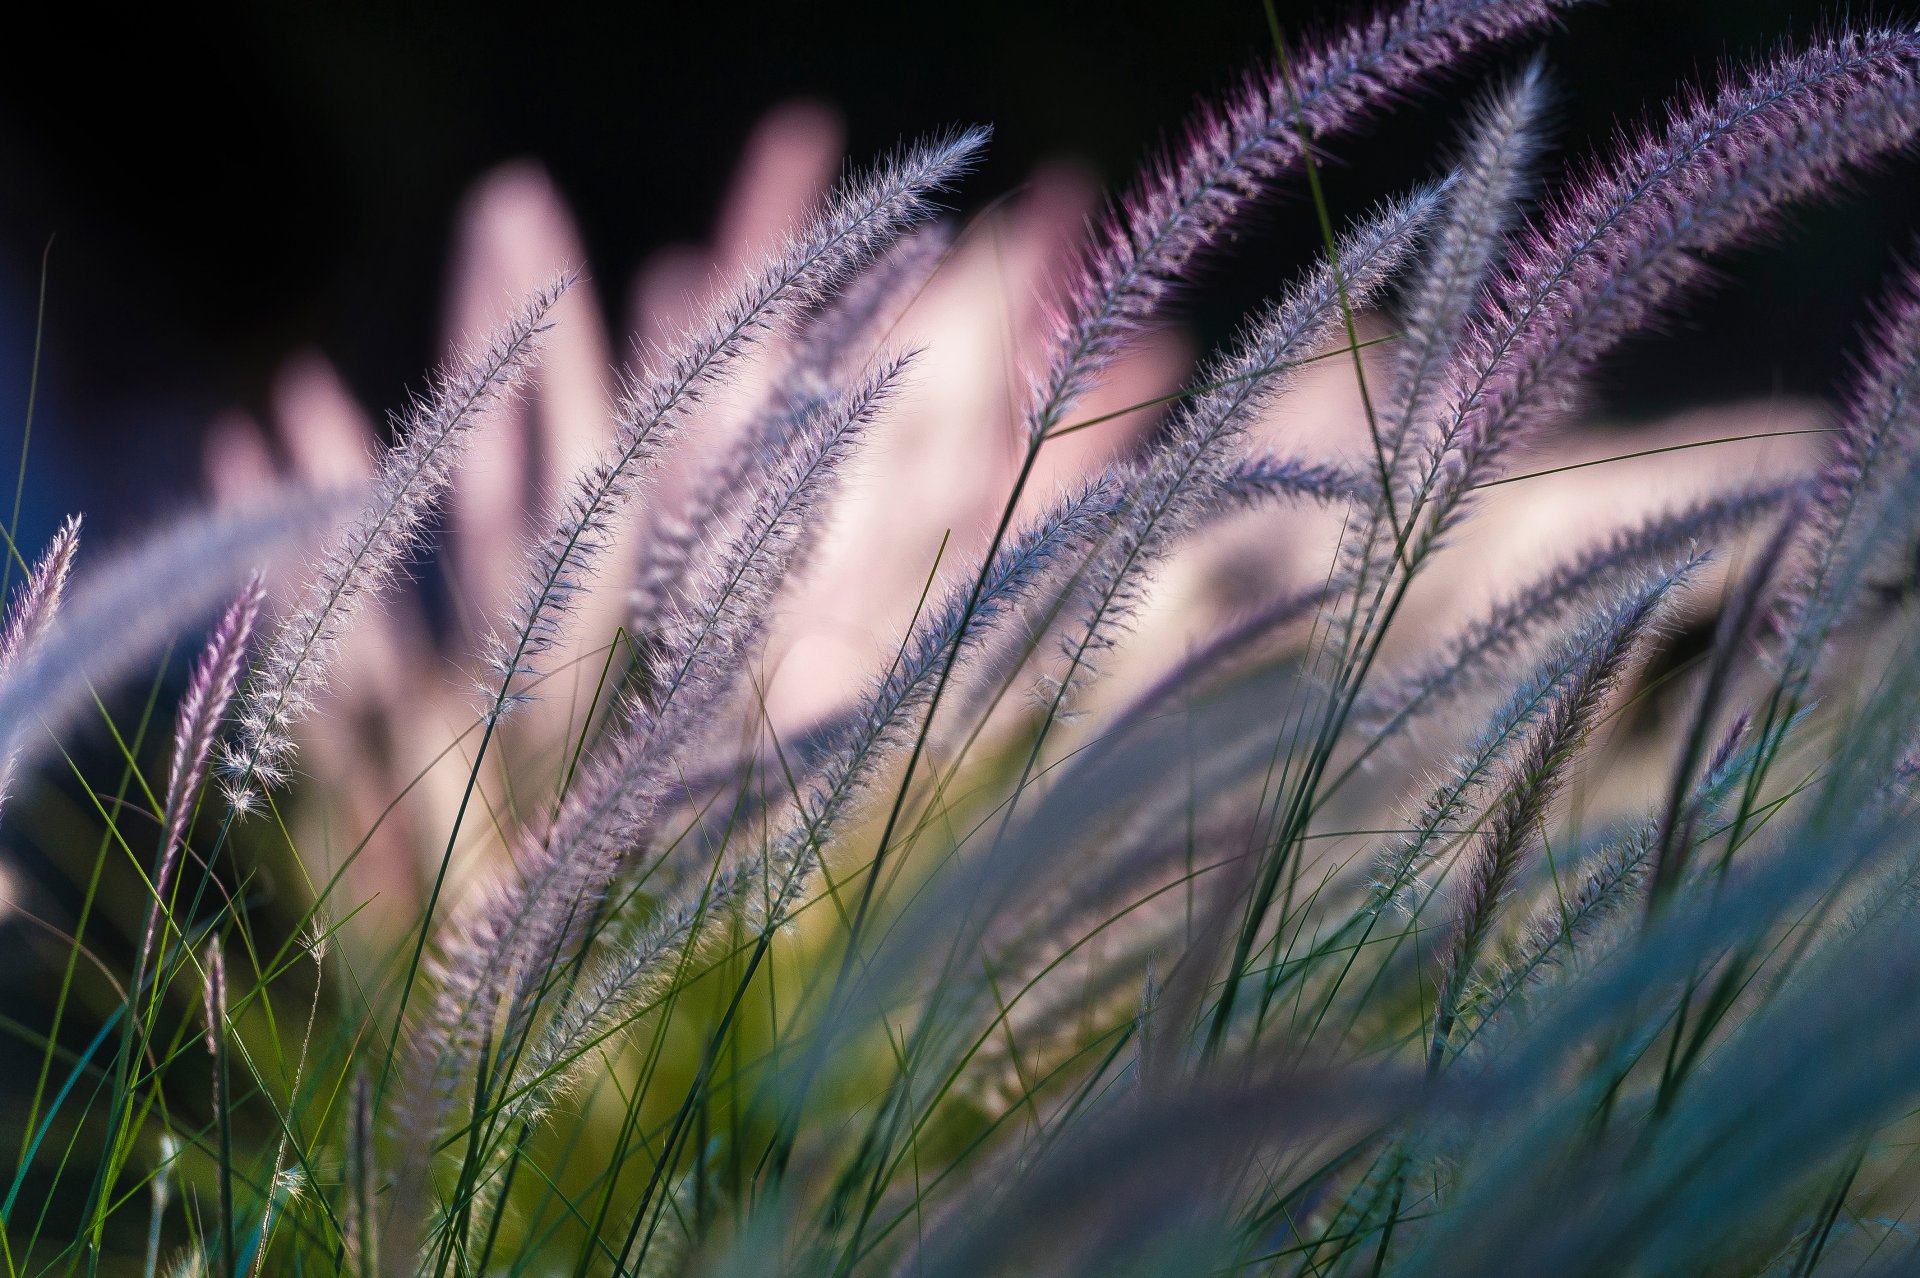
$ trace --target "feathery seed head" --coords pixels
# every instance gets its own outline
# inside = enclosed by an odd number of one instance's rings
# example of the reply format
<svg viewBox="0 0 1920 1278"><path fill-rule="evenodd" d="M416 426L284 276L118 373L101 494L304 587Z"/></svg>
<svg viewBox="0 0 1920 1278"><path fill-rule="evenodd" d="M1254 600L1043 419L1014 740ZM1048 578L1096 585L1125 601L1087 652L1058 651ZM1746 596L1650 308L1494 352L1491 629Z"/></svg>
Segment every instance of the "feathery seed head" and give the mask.
<svg viewBox="0 0 1920 1278"><path fill-rule="evenodd" d="M742 281L668 351L659 352L650 371L629 381L616 414L613 442L567 487L546 537L534 551L509 620L487 644L498 683L486 710L496 720L515 703L515 686L537 672L537 659L554 645L573 601L615 536L631 497L658 456L685 425L704 397L747 352L835 291L905 231L932 215L933 197L969 170L990 134L986 128L969 128L889 156L871 172L842 184L822 211Z"/></svg>
<svg viewBox="0 0 1920 1278"><path fill-rule="evenodd" d="M0 671L9 667L46 631L59 607L77 550L81 516L73 515L67 518L14 595L0 633Z"/></svg>
<svg viewBox="0 0 1920 1278"><path fill-rule="evenodd" d="M1292 52L1285 65L1251 77L1220 107L1201 110L1179 155L1151 162L1139 186L1110 213L1085 252L1077 280L1056 318L1053 362L1034 386L1028 424L1033 438L1050 432L1133 337L1153 321L1198 256L1225 234L1244 209L1299 163L1308 144L1357 124L1373 110L1454 69L1479 48L1523 35L1551 20L1558 0L1415 0Z"/></svg>
<svg viewBox="0 0 1920 1278"><path fill-rule="evenodd" d="M1234 467L1234 456L1253 418L1289 381L1299 362L1341 325L1345 308L1366 306L1410 253L1441 203L1438 189L1428 188L1385 206L1339 241L1332 261L1322 260L1278 302L1250 324L1232 352L1209 365L1198 378L1202 391L1183 404L1168 427L1166 443L1140 462L1117 465L1115 483L1129 497L1076 589L1082 602L1079 623L1060 637L1066 669L1053 677L1046 699L1051 715L1065 712L1076 689L1095 673L1092 655L1112 646L1139 606L1146 579L1172 546L1207 513L1258 491L1297 491L1330 498L1343 491L1344 478L1328 467L1270 471Z"/></svg>
<svg viewBox="0 0 1920 1278"><path fill-rule="evenodd" d="M1433 534L1455 521L1471 487L1489 477L1508 453L1558 410L1566 390L1605 353L1703 276L1700 256L1744 242L1766 226L1782 204L1828 190L1848 173L1909 143L1920 126L1920 36L1905 31L1842 32L1729 79L1713 97L1685 93L1662 129L1622 138L1611 164L1588 173L1551 206L1535 228L1519 235L1457 362L1442 446L1459 451L1462 461L1436 502Z"/></svg>
<svg viewBox="0 0 1920 1278"><path fill-rule="evenodd" d="M65 520L45 551L16 590L0 630L0 680L22 664L52 624L59 609L77 550L81 518L74 514ZM16 756L12 744L0 749L0 803L4 803L12 782Z"/></svg>
<svg viewBox="0 0 1920 1278"><path fill-rule="evenodd" d="M274 630L237 716L241 730L222 755L230 802L240 813L250 810L260 791L285 783L296 748L292 728L311 713L343 636L363 607L399 576L416 548L428 519L443 499L472 436L498 401L514 392L530 369L550 311L573 280L564 274L529 300L490 341L441 374L429 394L415 401L379 463L368 499L358 518L330 539L301 599Z"/></svg>

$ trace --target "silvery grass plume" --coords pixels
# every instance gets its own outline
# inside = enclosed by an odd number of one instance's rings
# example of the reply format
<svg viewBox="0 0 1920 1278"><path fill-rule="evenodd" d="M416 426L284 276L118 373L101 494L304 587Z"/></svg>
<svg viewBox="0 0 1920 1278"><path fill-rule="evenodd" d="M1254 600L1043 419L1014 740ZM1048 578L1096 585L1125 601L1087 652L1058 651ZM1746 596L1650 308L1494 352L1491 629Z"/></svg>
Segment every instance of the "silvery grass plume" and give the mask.
<svg viewBox="0 0 1920 1278"><path fill-rule="evenodd" d="M1235 469L1233 462L1253 418L1285 388L1293 365L1336 332L1346 306L1366 306L1410 255L1442 198L1435 189L1392 203L1341 240L1331 260L1322 260L1280 301L1247 326L1232 352L1209 364L1196 381L1205 389L1184 403L1154 453L1127 468L1120 483L1129 497L1077 583L1077 613L1060 640L1064 668L1052 678L1046 713L1051 720L1066 706L1077 683L1091 676L1096 655L1116 643L1140 601L1145 578L1173 544L1219 501L1222 489L1240 490L1261 483L1262 470ZM1303 476L1281 467L1280 476L1297 486ZM1344 482L1322 496L1344 497L1351 487ZM1265 487L1284 487L1268 478Z"/></svg>
<svg viewBox="0 0 1920 1278"><path fill-rule="evenodd" d="M4 629L0 629L0 680L5 680L50 627L59 608L78 547L80 516L70 516L56 533L52 541L16 591L8 609ZM16 751L10 748L0 759L0 805L4 805L11 787Z"/></svg>
<svg viewBox="0 0 1920 1278"><path fill-rule="evenodd" d="M528 564L511 619L486 644L497 687L486 688L488 721L497 721L521 697L520 686L540 673L535 662L554 645L570 605L615 535L626 506L651 464L685 426L705 396L758 344L792 324L806 309L829 296L905 231L933 213L933 195L950 187L973 165L990 132L972 127L904 151L838 188L822 211L744 279L685 336L657 357L654 368L631 382L616 413L613 441L593 464L576 477L561 500L552 527Z"/></svg>
<svg viewBox="0 0 1920 1278"><path fill-rule="evenodd" d="M1656 814L1618 837L1608 840L1564 897L1541 903L1501 960L1496 971L1479 983L1469 1000L1475 1023L1465 1032L1458 1050L1463 1055L1479 1036L1504 1016L1523 1013L1528 993L1542 988L1554 975L1593 961L1611 927L1643 900L1645 879L1659 846L1662 818ZM1757 758L1756 744L1747 740L1752 719L1744 713L1729 725L1687 803L1695 824L1716 819Z"/></svg>
<svg viewBox="0 0 1920 1278"><path fill-rule="evenodd" d="M622 868L639 852L653 810L686 784L687 755L727 708L771 616L771 605L841 472L869 426L890 401L909 361L886 357L850 388L815 407L766 476L764 486L730 538L702 561L684 606L647 657L646 696L630 698L621 727L590 762L543 841L523 853L513 873L473 915L456 921L442 964L440 988L423 1042L431 1061L435 1091L443 1095L465 1061L484 1047L481 1039L504 998L508 1043L531 1014L536 993L560 966Z"/></svg>
<svg viewBox="0 0 1920 1278"><path fill-rule="evenodd" d="M1343 464L1259 454L1231 464L1213 486L1213 509L1208 514L1222 515L1244 510L1266 509L1276 501L1316 502L1337 506L1364 494L1368 481Z"/></svg>
<svg viewBox="0 0 1920 1278"><path fill-rule="evenodd" d="M1515 39L1547 23L1571 0L1415 0L1293 53L1284 64L1248 78L1222 106L1203 108L1177 158L1159 160L1099 228L1085 253L1077 280L1056 320L1050 365L1034 386L1028 424L1031 439L1044 438L1098 379L1134 336L1153 322L1193 261L1228 231L1245 208L1301 163L1312 144L1357 125L1370 112L1453 70L1483 46Z"/></svg>
<svg viewBox="0 0 1920 1278"><path fill-rule="evenodd" d="M1643 628L1649 599L1663 596L1676 577L1662 576L1649 587L1632 590L1618 603L1554 647L1494 712L1450 769L1449 777L1429 794L1408 823L1408 832L1378 855L1368 901L1361 914L1369 920L1390 905L1398 905L1411 918L1418 917L1431 890L1419 887L1422 874L1458 838L1475 796L1487 788L1500 764L1543 715L1564 704L1621 632ZM1690 573L1700 560L1684 562L1676 572Z"/></svg>
<svg viewBox="0 0 1920 1278"><path fill-rule="evenodd" d="M977 594L956 588L912 629L893 664L874 681L853 719L840 729L815 774L802 780L803 794L763 850L734 858L720 868L709 889L669 907L638 936L595 962L581 983L581 994L536 1037L515 1080L514 1116L539 1115L584 1068L590 1051L645 1012L680 955L708 921L737 915L763 938L787 921L815 880L822 848L888 763L911 740L915 718L926 710L949 652L960 646L962 658L988 640L997 624L1018 612L1084 553L1120 505L1121 493L1103 478L1077 491L1026 527L974 576L982 585Z"/></svg>
<svg viewBox="0 0 1920 1278"><path fill-rule="evenodd" d="M1393 351L1382 443L1394 468L1419 453L1418 438L1430 425L1444 387L1443 377L1510 235L1519 222L1545 141L1541 126L1550 94L1543 62L1536 57L1497 94L1486 97L1474 107L1431 246L1414 269L1399 316L1399 336Z"/></svg>
<svg viewBox="0 0 1920 1278"><path fill-rule="evenodd" d="M1499 93L1483 100L1474 111L1430 251L1416 265L1399 318L1399 337L1391 356L1383 420L1369 423L1379 449L1379 472L1364 513L1344 540L1335 579L1338 590L1352 595L1345 624L1333 634L1341 650L1350 647L1361 632L1368 589L1378 594L1390 579L1391 560L1402 552L1398 542L1406 533L1398 514L1430 479L1418 469L1435 463L1430 436L1445 388L1445 378L1485 288L1521 215L1543 144L1541 121L1548 95L1544 65L1536 58Z"/></svg>
<svg viewBox="0 0 1920 1278"><path fill-rule="evenodd" d="M1772 627L1790 636L1785 661L1791 674L1810 666L1846 608L1856 603L1857 581L1849 581L1843 567L1864 536L1881 530L1860 527L1859 520L1874 525L1877 509L1897 490L1901 469L1920 435L1920 272L1910 267L1900 275L1879 307L1866 352L1847 392L1844 407L1813 488L1798 553L1774 605Z"/></svg>
<svg viewBox="0 0 1920 1278"><path fill-rule="evenodd" d="M6 751L30 755L29 745L66 726L88 702L90 688L123 678L189 625L216 607L248 574L279 559L340 518L348 499L336 494L284 492L259 512L197 514L151 534L80 578L48 632L0 677L0 716ZM28 725L39 725L45 730L36 736Z"/></svg>
<svg viewBox="0 0 1920 1278"><path fill-rule="evenodd" d="M1848 173L1909 143L1920 124L1920 34L1904 31L1843 32L1730 79L1710 100L1689 90L1661 130L1623 139L1612 162L1585 177L1551 205L1538 227L1516 240L1483 312L1468 330L1448 380L1451 387L1437 445L1446 462L1437 472L1427 523L1418 535L1416 558L1457 523L1477 486L1496 476L1505 459L1562 410L1566 390L1622 339L1647 322L1706 273L1700 257L1754 238L1786 202L1828 191Z"/></svg>
<svg viewBox="0 0 1920 1278"><path fill-rule="evenodd" d="M142 983L140 978L149 962L191 820L206 776L215 741L240 682L249 641L264 597L264 583L257 574L226 610L196 664L177 710L174 744L163 801L160 852L151 886L153 896L136 961L133 989L137 993Z"/></svg>
<svg viewBox="0 0 1920 1278"><path fill-rule="evenodd" d="M296 746L291 730L309 711L326 680L341 637L359 612L398 576L418 547L427 522L446 495L473 434L500 399L513 393L529 370L549 311L572 281L565 274L529 300L488 342L439 375L429 394L415 402L396 429L396 438L380 461L365 505L356 519L330 539L298 604L277 624L241 700L236 737L223 748L222 766L232 807L244 813L257 804L263 791L284 783Z"/></svg>
<svg viewBox="0 0 1920 1278"><path fill-rule="evenodd" d="M1360 699L1357 707L1370 736L1369 752L1397 735L1415 718L1498 679L1500 663L1522 650L1530 638L1548 626L1593 604L1637 577L1687 558L1697 547L1709 546L1780 510L1799 490L1798 484L1778 484L1734 489L1652 517L1634 528L1621 530L1501 600L1454 635L1436 645L1438 654L1410 670L1393 673Z"/></svg>
<svg viewBox="0 0 1920 1278"><path fill-rule="evenodd" d="M1680 580L1677 574L1661 578L1608 618L1595 644L1546 707L1536 726L1529 732L1513 769L1511 784L1466 855L1467 880L1440 968L1427 1061L1430 1072L1441 1067L1452 1047L1451 1039L1460 1001L1503 902L1557 792L1563 787L1568 765L1594 727L1608 698L1629 668L1668 594Z"/></svg>
<svg viewBox="0 0 1920 1278"><path fill-rule="evenodd" d="M853 369L931 277L952 244L951 232L937 224L907 236L862 273L796 334L795 351L737 440L707 466L672 518L657 517L651 525L629 609L635 634L646 636L660 625L704 543L716 538L715 526L736 517L766 468L802 423Z"/></svg>

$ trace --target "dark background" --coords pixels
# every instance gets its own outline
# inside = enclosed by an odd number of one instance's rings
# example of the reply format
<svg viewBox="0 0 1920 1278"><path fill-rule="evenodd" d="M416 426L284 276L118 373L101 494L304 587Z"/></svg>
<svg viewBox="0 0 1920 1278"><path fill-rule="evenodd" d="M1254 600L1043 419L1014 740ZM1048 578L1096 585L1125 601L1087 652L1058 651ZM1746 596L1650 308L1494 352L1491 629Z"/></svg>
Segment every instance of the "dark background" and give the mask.
<svg viewBox="0 0 1920 1278"><path fill-rule="evenodd" d="M1049 157L1075 157L1114 186L1191 108L1270 47L1260 0L1113 0L1099 4L601 5L545 0L509 6L282 5L84 16L47 30L13 29L0 88L0 475L12 473L27 390L42 249L53 236L28 528L34 535L77 504L109 528L183 505L193 493L197 433L222 408L260 406L271 371L289 351L314 344L331 355L366 404L393 406L432 362L447 231L456 199L471 180L500 160L526 155L545 161L574 206L608 304L619 304L632 269L657 245L705 234L744 133L768 106L801 94L843 109L853 155L868 156L905 136L963 120L996 125L991 159L959 199L975 208ZM1875 175L1839 200L1795 216L1780 241L1727 262L1723 287L1609 365L1593 391L1604 406L1629 415L1732 396L1827 390L1841 370L1851 326L1920 221L1920 161ZM1626 0L1577 10L1544 42L1561 88L1561 140L1575 153L1658 101L1678 80L1808 31L1830 6L1803 0ZM1435 171L1461 96L1449 88L1338 144L1329 190L1338 215ZM1210 339L1281 282L1318 238L1299 199L1280 205L1189 302L1192 321ZM1290 31L1350 11L1352 5L1279 0Z"/></svg>

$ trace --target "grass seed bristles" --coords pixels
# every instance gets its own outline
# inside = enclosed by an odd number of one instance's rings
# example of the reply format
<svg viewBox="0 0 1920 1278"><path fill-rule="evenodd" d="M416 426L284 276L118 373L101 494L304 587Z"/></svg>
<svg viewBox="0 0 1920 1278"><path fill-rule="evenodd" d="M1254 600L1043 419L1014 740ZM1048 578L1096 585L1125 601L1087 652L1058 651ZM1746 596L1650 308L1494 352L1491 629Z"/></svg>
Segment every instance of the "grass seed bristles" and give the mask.
<svg viewBox="0 0 1920 1278"><path fill-rule="evenodd" d="M200 789L206 777L215 739L238 687L255 622L265 597L263 582L257 575L228 607L195 666L177 712L174 744L164 799L160 852L152 885L154 900L150 907L136 964L135 995L142 984L140 977L152 953L162 914L167 910L173 879Z"/></svg>
<svg viewBox="0 0 1920 1278"><path fill-rule="evenodd" d="M681 428L707 392L757 343L791 323L803 309L829 295L903 232L931 215L933 195L951 185L971 167L987 139L988 131L976 127L909 149L844 184L829 200L825 209L742 281L645 374L631 382L617 411L612 444L569 485L550 528L527 567L512 616L487 642L496 681L485 711L495 721L515 703L518 685L538 673L535 663L553 645L569 605L616 533L616 525L646 468Z"/></svg>
<svg viewBox="0 0 1920 1278"><path fill-rule="evenodd" d="M1666 128L1623 139L1612 164L1586 175L1549 208L1538 229L1518 240L1485 308L1463 344L1439 447L1456 455L1440 473L1422 543L1430 543L1456 523L1474 487L1493 477L1509 454L1560 410L1568 388L1604 354L1703 277L1700 256L1746 241L1765 228L1783 203L1826 192L1853 170L1909 144L1920 121L1920 33L1887 30L1839 33L1730 79L1711 99L1689 93L1671 112Z"/></svg>
<svg viewBox="0 0 1920 1278"><path fill-rule="evenodd" d="M1375 745L1394 737L1409 721L1497 678L1499 663L1515 654L1532 635L1637 577L1688 557L1698 547L1709 547L1780 508L1798 492L1797 484L1756 486L1711 496L1684 507L1648 518L1635 528L1620 530L1497 603L1453 637L1438 644L1439 653L1414 670L1388 676L1380 687L1364 696L1357 708Z"/></svg>
<svg viewBox="0 0 1920 1278"><path fill-rule="evenodd" d="M565 957L623 864L635 854L656 806L671 796L686 767L685 750L698 743L730 701L738 678L769 617L771 600L804 544L814 517L871 421L885 408L908 364L903 356L884 359L849 390L814 408L769 476L767 485L726 544L715 550L676 622L664 629L649 659L649 702L631 704L624 725L586 771L543 840L524 854L514 874L477 913L460 921L440 973L441 989L422 1045L431 1056L436 1079L476 1049L482 1024L491 1024L497 999L506 999L509 1042L532 1012L530 1000Z"/></svg>
<svg viewBox="0 0 1920 1278"><path fill-rule="evenodd" d="M1464 140L1430 251L1416 264L1403 307L1400 339L1393 350L1385 422L1378 430L1386 479L1376 486L1363 516L1351 524L1335 574L1338 590L1351 596L1345 625L1331 636L1344 651L1371 628L1368 592L1383 600L1394 563L1404 552L1396 512L1401 503L1411 503L1431 477L1425 470L1441 460L1431 437L1447 372L1524 206L1525 189L1542 146L1539 124L1548 90L1542 65L1536 58L1498 94L1480 103Z"/></svg>
<svg viewBox="0 0 1920 1278"><path fill-rule="evenodd" d="M1207 369L1198 380L1213 388L1182 404L1168 432L1168 442L1141 461L1127 483L1128 500L1076 587L1084 601L1062 641L1065 669L1050 678L1049 722L1061 712L1079 681L1090 675L1094 654L1112 646L1139 601L1144 577L1197 518L1237 482L1249 483L1257 472L1235 471L1232 459L1253 417L1285 387L1287 369L1339 327L1343 305L1364 305L1406 260L1438 206L1440 194L1430 190L1391 204L1350 233L1338 246L1335 262L1322 261L1280 302L1251 324L1232 353ZM1272 487L1312 486L1325 477L1310 471L1273 477ZM1025 773L1030 773L1044 742L1037 742Z"/></svg>
<svg viewBox="0 0 1920 1278"><path fill-rule="evenodd" d="M1642 901L1644 879L1659 845L1661 818L1651 817L1619 837L1609 840L1565 898L1541 903L1496 971L1470 998L1475 1020L1459 1047L1463 1054L1480 1034L1523 1001L1528 991L1548 980L1552 974L1594 956L1585 952L1591 939ZM1695 828L1716 818L1756 757L1753 744L1744 744L1751 721L1741 715L1728 728L1688 800L1688 817Z"/></svg>
<svg viewBox="0 0 1920 1278"><path fill-rule="evenodd" d="M241 700L238 735L223 753L229 799L238 811L256 806L261 792L285 782L296 747L291 730L311 711L342 637L358 612L394 580L417 549L426 522L443 501L472 436L498 401L513 393L530 368L548 314L572 280L565 275L524 304L490 341L441 374L427 396L415 401L377 467L370 494L358 517L330 541L297 603L276 626Z"/></svg>
<svg viewBox="0 0 1920 1278"><path fill-rule="evenodd" d="M1799 551L1773 607L1772 626L1790 636L1785 662L1791 674L1809 666L1846 609L1861 602L1849 596L1859 583L1840 569L1861 536L1854 520L1864 514L1871 524L1877 522L1873 505L1887 500L1902 463L1920 437L1920 279L1920 273L1910 268L1901 275L1879 307L1866 352L1846 394L1846 407L1814 483Z"/></svg>
<svg viewBox="0 0 1920 1278"><path fill-rule="evenodd" d="M1271 456L1247 458L1229 467L1215 485L1221 506L1236 508L1263 508L1277 501L1313 501L1336 505L1350 500L1363 491L1367 482L1342 465Z"/></svg>
<svg viewBox="0 0 1920 1278"><path fill-rule="evenodd" d="M1540 123L1550 93L1542 61L1535 58L1497 94L1477 105L1459 156L1429 252L1423 256L1408 285L1393 362L1386 445L1397 470L1420 449L1420 433L1429 425L1444 373L1525 204L1535 165L1544 146Z"/></svg>
<svg viewBox="0 0 1920 1278"><path fill-rule="evenodd" d="M6 678L51 626L59 608L78 547L80 517L69 516L11 599L0 638L0 681ZM10 747L0 759L0 805L4 805L10 789L17 751Z"/></svg>
<svg viewBox="0 0 1920 1278"><path fill-rule="evenodd" d="M738 438L705 468L674 517L656 516L643 549L644 558L629 607L635 634L649 635L658 625L687 578L702 543L715 538L714 524L734 517L798 427L857 367L859 360L932 276L949 249L952 236L938 224L908 235L859 276L796 336L798 349Z"/></svg>
<svg viewBox="0 0 1920 1278"><path fill-rule="evenodd" d="M1427 1062L1430 1073L1439 1069L1448 1054L1461 999L1506 894L1552 800L1565 783L1565 773L1657 617L1660 606L1681 577L1675 573L1638 592L1597 624L1595 640L1568 680L1551 699L1537 725L1527 735L1509 788L1466 855L1467 881L1441 963Z"/></svg>
<svg viewBox="0 0 1920 1278"><path fill-rule="evenodd" d="M907 742L915 714L924 710L949 648L956 643L977 646L998 620L1016 610L1062 566L1081 554L1118 505L1119 493L1098 481L1063 500L1021 533L978 576L985 584L970 610L965 592L954 591L910 633L899 660L870 688L856 717L837 734L784 827L763 852L749 854L721 871L708 891L667 910L641 937L595 964L583 986L585 992L540 1037L522 1070L523 1111L537 1113L574 1076L586 1053L641 1011L670 959L686 944L702 921L741 911L763 937L784 922L812 884L821 848L890 755Z"/></svg>
<svg viewBox="0 0 1920 1278"><path fill-rule="evenodd" d="M1248 78L1221 107L1204 109L1191 124L1186 144L1175 156L1156 161L1135 189L1108 217L1087 248L1078 278L1054 324L1057 333L1048 370L1035 383L1027 428L1034 439L1048 435L1138 333L1156 319L1168 295L1183 281L1194 259L1225 235L1248 205L1301 163L1309 143L1352 128L1375 109L1449 70L1482 46L1518 38L1551 21L1560 0L1413 0L1395 10L1293 52L1287 64Z"/></svg>

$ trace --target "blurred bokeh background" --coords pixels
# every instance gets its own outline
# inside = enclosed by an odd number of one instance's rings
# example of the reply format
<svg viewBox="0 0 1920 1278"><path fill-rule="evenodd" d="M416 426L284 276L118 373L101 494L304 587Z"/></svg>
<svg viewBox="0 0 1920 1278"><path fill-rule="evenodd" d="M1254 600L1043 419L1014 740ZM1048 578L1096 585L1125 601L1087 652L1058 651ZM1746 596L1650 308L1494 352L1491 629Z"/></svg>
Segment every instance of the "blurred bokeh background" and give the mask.
<svg viewBox="0 0 1920 1278"><path fill-rule="evenodd" d="M0 79L0 521L28 407L45 262L44 320L20 541L30 554L68 510L86 511L90 552L204 496L201 438L222 419L272 420L283 375L317 351L361 406L392 408L421 383L465 309L448 288L464 197L487 175L516 160L543 166L576 222L608 333L646 331L630 312L634 279L667 247L715 238L744 145L771 109L799 100L831 112L856 160L953 123L990 122L997 130L985 167L953 200L975 211L1046 172L1117 190L1190 114L1272 49L1261 0L977 0L970 4L605 5L584 0L406 6L350 0L322 5L158 7L9 19L9 56ZM1829 395L1872 297L1920 228L1920 163L1874 175L1840 199L1796 212L1774 242L1720 263L1723 283L1605 365L1589 389L1595 417L1622 423L1726 403ZM1582 155L1718 64L1805 34L1844 0L1620 0L1578 8L1543 46L1559 90L1559 155ZM1180 317L1199 347L1215 343L1319 249L1314 210L1296 197L1257 217L1187 298ZM1337 219L1442 170L1466 98L1451 87L1332 149L1324 176ZM16 820L0 871L36 883L45 916L70 920L90 897L84 875L56 858L92 811L72 793L38 825ZM1619 516L1648 504L1670 467L1665 459L1585 474L1577 490L1535 486L1515 494L1513 518L1533 532L1570 513ZM1500 558L1546 553L1499 523L1475 551L1486 582L1523 573ZM0 1015L38 1026L50 1016L49 984L18 980L0 995ZM1294 35L1357 7L1354 0L1276 0L1283 29ZM377 766L404 777L408 755L439 751L432 718L417 716L419 733ZM28 932L0 932L0 968L35 971ZM345 823L351 834L373 825L392 789L371 783ZM39 1054L9 1036L0 1043L0 1078L24 1078ZM399 721L415 706L372 677L358 694ZM324 781L353 751L309 751ZM103 768L119 762L97 730L84 745ZM1695 653L1713 630L1701 619L1675 648ZM391 685L435 665L403 667L381 653ZM1700 438L1746 428L1706 419L1688 429ZM1467 583L1442 581L1457 607L1478 603ZM1267 537L1246 539L1243 559L1272 559ZM1584 460L1612 451L1588 438Z"/></svg>
<svg viewBox="0 0 1920 1278"><path fill-rule="evenodd" d="M304 348L324 352L363 404L394 406L437 357L450 226L462 192L493 165L522 156L544 163L577 216L605 306L622 306L633 270L662 245L706 236L743 140L767 108L798 96L841 112L850 154L866 157L903 137L959 121L990 121L998 129L987 168L957 199L975 209L1051 161L1080 165L1094 182L1119 184L1188 111L1270 47L1259 0L1164 0L904 6L870 0L824 5L612 5L550 0L539 5L216 5L16 21L0 101L0 454L10 472L26 407L42 252L52 240L27 533L36 541L63 510L83 506L103 533L179 506L198 483L196 438L223 410L263 411L276 368ZM1729 262L1725 286L1610 366L1593 390L1607 411L1628 417L1768 393L1822 394L1833 384L1864 299L1920 222L1920 170L1881 174L1839 204L1798 214L1777 244ZM1619 0L1574 11L1546 49L1562 90L1562 141L1574 153L1718 61L1808 30L1835 7L1815 0ZM1458 112L1441 101L1414 104L1335 153L1329 186L1338 213L1435 171ZM1205 342L1280 283L1316 242L1310 209L1281 205L1190 301L1190 321ZM1353 6L1340 0L1278 0L1282 23L1294 32Z"/></svg>

